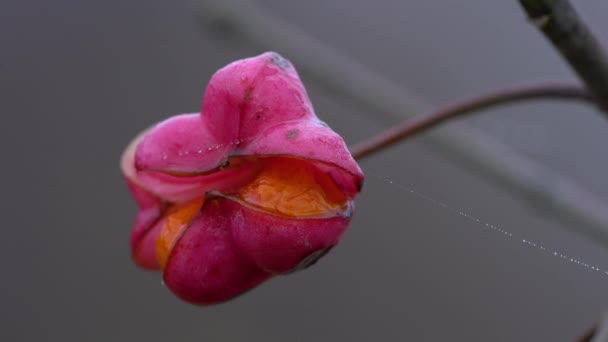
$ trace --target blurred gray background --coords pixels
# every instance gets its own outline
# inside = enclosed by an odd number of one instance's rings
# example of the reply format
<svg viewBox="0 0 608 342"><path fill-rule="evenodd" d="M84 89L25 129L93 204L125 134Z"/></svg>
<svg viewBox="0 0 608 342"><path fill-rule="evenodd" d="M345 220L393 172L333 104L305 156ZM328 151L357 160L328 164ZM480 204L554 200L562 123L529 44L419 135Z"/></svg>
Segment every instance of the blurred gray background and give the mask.
<svg viewBox="0 0 608 342"><path fill-rule="evenodd" d="M0 341L369 341L374 340L571 341L595 322L608 307L608 277L523 244L518 237L524 237L604 269L608 268L608 252L549 217L540 216L521 202L429 148L421 136L362 162L367 178L352 225L339 246L313 268L297 274L275 278L246 295L223 305L200 308L179 301L160 283L160 274L139 270L130 260L128 238L136 208L119 173L118 160L124 145L143 128L170 115L198 110L206 83L215 70L234 60L263 52L242 44L222 41L201 28L194 1L145 1L5 0L0 3L0 131L2 239L0 297ZM532 80L575 80L573 74L527 21L517 1L322 1L259 0L259 5L352 58L418 94L430 103L439 104L501 86ZM578 105L542 103L508 107L465 120L462 124L475 127L581 184L608 202L608 160L603 148L608 140L608 124L592 110ZM361 111L316 87L302 75L318 114L352 144L380 130L385 124L372 113ZM577 1L577 7L603 41L608 41L607 1ZM510 239L411 193L410 189L513 233Z"/></svg>

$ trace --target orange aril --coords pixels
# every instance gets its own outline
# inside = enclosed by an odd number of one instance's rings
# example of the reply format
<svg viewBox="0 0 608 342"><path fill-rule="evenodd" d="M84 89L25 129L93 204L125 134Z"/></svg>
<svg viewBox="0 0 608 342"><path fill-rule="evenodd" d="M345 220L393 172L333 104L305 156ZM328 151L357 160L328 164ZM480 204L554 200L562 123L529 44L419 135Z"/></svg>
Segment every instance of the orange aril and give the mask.
<svg viewBox="0 0 608 342"><path fill-rule="evenodd" d="M157 259L161 269L164 269L171 250L175 242L181 235L181 234L200 210L204 202L204 196L179 205L175 204L168 209L163 226L156 241L155 251Z"/></svg>
<svg viewBox="0 0 608 342"><path fill-rule="evenodd" d="M302 159L283 157L266 157L259 160L264 163L262 170L254 180L239 191L238 196L242 201L252 206L275 214L296 217L322 217L343 209L348 199L327 173L323 172L312 163Z"/></svg>

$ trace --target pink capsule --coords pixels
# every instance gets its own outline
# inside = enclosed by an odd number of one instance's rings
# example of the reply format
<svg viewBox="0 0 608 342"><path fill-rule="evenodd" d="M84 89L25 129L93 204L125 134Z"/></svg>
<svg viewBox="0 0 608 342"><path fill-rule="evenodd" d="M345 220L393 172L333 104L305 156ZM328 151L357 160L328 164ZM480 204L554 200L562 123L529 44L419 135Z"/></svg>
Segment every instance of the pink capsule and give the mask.
<svg viewBox="0 0 608 342"><path fill-rule="evenodd" d="M278 274L283 274L310 266L337 244L352 217L355 197L361 189L363 173L349 152L342 138L317 118L305 89L291 63L273 51L258 56L234 62L215 73L206 89L201 113L177 115L154 126L135 139L123 154L122 167L130 189L140 208L131 238L131 245L135 261L142 267L162 270L165 284L179 297L189 302L200 304L211 304L227 300Z"/></svg>

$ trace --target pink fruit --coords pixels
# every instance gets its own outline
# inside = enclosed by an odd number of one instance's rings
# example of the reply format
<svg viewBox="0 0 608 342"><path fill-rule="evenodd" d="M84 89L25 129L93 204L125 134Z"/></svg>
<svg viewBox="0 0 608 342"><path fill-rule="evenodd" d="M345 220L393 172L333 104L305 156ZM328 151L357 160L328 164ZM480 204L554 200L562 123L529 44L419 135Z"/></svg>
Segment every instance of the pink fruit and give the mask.
<svg viewBox="0 0 608 342"><path fill-rule="evenodd" d="M349 152L342 138L316 117L307 94L295 70L288 61L276 53L268 52L256 57L236 61L215 73L206 90L201 114L179 114L158 124L143 133L128 146L122 157L122 168L131 191L140 208L131 235L131 244L134 260L144 268L162 270L165 284L179 297L192 303L211 304L227 300L275 275L287 273L311 265L336 244L350 221L354 209L353 200L363 183L363 174Z"/></svg>

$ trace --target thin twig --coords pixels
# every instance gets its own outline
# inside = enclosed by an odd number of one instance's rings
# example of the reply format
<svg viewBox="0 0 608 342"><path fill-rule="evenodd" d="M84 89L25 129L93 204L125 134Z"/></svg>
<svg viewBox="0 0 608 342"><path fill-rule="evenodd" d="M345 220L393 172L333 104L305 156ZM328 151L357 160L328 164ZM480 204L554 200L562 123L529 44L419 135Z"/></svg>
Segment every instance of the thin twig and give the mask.
<svg viewBox="0 0 608 342"><path fill-rule="evenodd" d="M412 117L393 127L382 132L375 136L352 147L351 152L356 159L360 160L373 153L412 136L425 131L446 121L502 104L510 104L519 101L539 99L574 100L586 101L591 104L595 103L589 92L579 86L551 84L540 84L536 85L521 86L503 89L452 104L427 113Z"/></svg>
<svg viewBox="0 0 608 342"><path fill-rule="evenodd" d="M596 98L605 115L608 116L608 56L602 47L568 0L520 0L521 5L527 13L531 21L551 42L563 57L578 74Z"/></svg>
<svg viewBox="0 0 608 342"><path fill-rule="evenodd" d="M583 222L588 224L580 226L572 226L577 231L596 241L608 246L608 215L605 205L599 201L585 194L584 190L573 183L565 180L551 180L553 175L524 160L518 160L503 152L493 157L502 159L506 156L513 165L502 165L510 172L500 173L493 173L495 183L505 185L508 189L517 190L521 194L526 194L522 198L539 210L550 214L566 223L575 224ZM503 89L469 99L423 114L405 120L400 124L354 146L351 151L356 160L360 160L371 154L436 126L446 121L499 105L512 104L517 101L537 99L577 100L592 104L596 103L590 93L579 86L552 84L537 84Z"/></svg>
<svg viewBox="0 0 608 342"><path fill-rule="evenodd" d="M334 95L345 103L374 114L374 118L388 124L403 120L409 114L422 112L428 105L400 85L390 81L267 12L254 1L236 0L202 0L200 4L201 23L206 29L220 34L223 42L231 41L240 47L244 46L257 51L269 49L279 51L289 57L305 76L327 92ZM608 249L608 205L593 196L583 188L566 178L530 159L525 157L492 138L470 128L449 126L443 128L424 141L446 158L463 166L505 191L528 203L539 212L558 220L576 233L585 235L604 247Z"/></svg>

